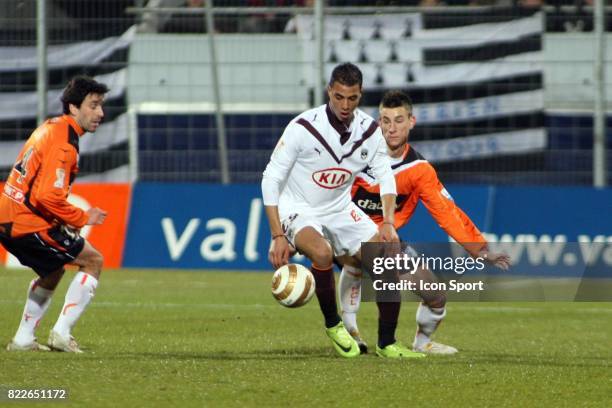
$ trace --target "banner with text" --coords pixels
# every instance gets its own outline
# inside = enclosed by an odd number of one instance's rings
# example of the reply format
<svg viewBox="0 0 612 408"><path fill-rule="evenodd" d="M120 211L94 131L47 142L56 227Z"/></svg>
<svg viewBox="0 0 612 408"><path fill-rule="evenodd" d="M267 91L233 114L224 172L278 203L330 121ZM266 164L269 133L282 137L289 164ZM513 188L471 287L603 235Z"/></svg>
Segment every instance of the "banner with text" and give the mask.
<svg viewBox="0 0 612 408"><path fill-rule="evenodd" d="M267 253L271 242L259 185L229 185L139 183L134 188L123 266L159 268L194 268L270 270ZM448 189L456 202L485 234L493 251L504 251L517 263L543 265L553 275L557 269L559 277L571 275L569 250L581 262L591 262L612 266L612 219L609 215L612 196L612 189L599 190L588 188L544 188L477 186L455 186L449 185ZM434 221L423 206L419 206L409 224L399 231L401 237L409 242L449 242L448 236ZM584 254L589 254L589 260L579 259Z"/></svg>

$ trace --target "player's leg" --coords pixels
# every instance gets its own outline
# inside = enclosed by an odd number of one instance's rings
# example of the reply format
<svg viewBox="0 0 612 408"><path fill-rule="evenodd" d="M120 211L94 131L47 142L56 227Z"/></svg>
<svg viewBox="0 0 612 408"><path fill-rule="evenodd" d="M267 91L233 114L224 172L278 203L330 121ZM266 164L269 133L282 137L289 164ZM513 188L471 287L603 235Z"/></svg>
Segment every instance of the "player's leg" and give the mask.
<svg viewBox="0 0 612 408"><path fill-rule="evenodd" d="M440 290L430 290L426 291L414 291L422 300L417 309L416 316L417 328L413 344L413 350L426 353L435 354L453 354L457 352L456 348L441 343L435 342L432 339L434 333L446 315L446 294ZM419 268L413 275L407 274L402 276L403 279L427 282L436 282L438 281L434 274L428 269L424 268Z"/></svg>
<svg viewBox="0 0 612 408"><path fill-rule="evenodd" d="M29 285L25 304L19 327L14 337L7 347L8 350L50 350L45 346L41 345L36 341L35 330L48 309L54 290L64 274L64 264L75 257L67 249L55 244L53 240L49 239L47 232L39 232L15 238L0 234L0 240L5 248L17 258L22 264L31 268L38 274L39 278L32 281Z"/></svg>
<svg viewBox="0 0 612 408"><path fill-rule="evenodd" d="M46 346L39 344L36 340L35 331L49 307L54 290L61 279L65 270L61 268L43 277L40 277L31 281L28 287L26 301L18 330L12 340L7 347L8 351L23 350L41 350L45 351L50 350Z"/></svg>
<svg viewBox="0 0 612 408"><path fill-rule="evenodd" d="M333 243L334 247L346 248L346 254L338 260L343 264L358 267L362 264L361 243L365 241L370 242L381 242L376 224L360 209L353 203L346 212L346 217L335 217L337 228ZM416 353L397 342L395 336L401 303L401 297L399 291L382 294L377 291L377 306L379 311L377 352L379 356L396 358L403 357L422 357L422 353ZM385 278L398 280L397 271L388 271L393 275ZM372 264L367 260L363 259L365 265Z"/></svg>
<svg viewBox="0 0 612 408"><path fill-rule="evenodd" d="M376 354L381 357L388 358L423 358L425 355L419 352L415 352L396 340L395 335L398 323L401 306L401 293L397 290L394 291L388 290L376 292L376 302L379 313L378 318L378 338L376 348ZM399 276L396 270L389 270L375 277L389 283L394 282L399 282ZM373 261L366 258L362 259L362 255L371 256L374 254L362 254L359 252L355 254L355 258L360 260L365 265L371 265ZM380 242L377 234L367 242Z"/></svg>
<svg viewBox="0 0 612 408"><path fill-rule="evenodd" d="M311 271L315 280L316 287L315 292L323 315L325 319L326 333L331 340L336 351L343 357L355 357L359 355L359 346L344 327L338 314L335 290L335 282L333 274L333 256L334 252L328 241L323 235L322 221L304 214L291 214L280 219L287 238L296 249L310 259L312 263Z"/></svg>
<svg viewBox="0 0 612 408"><path fill-rule="evenodd" d="M72 263L79 266L79 271L74 277L69 286L65 297L65 301L57 321L51 331L49 337L49 345L54 349L61 351L74 352L78 353L82 352L71 334L72 329L83 313L95 294L103 262L103 257L89 242L84 241L83 249Z"/></svg>
<svg viewBox="0 0 612 408"><path fill-rule="evenodd" d="M338 315L335 294L335 283L333 273L333 254L331 246L319 232L312 227L308 226L301 229L295 236L295 245L299 251L312 261L311 271L314 277L316 285L316 295L322 312L325 319L325 325L327 328L332 327L338 324L340 320Z"/></svg>
<svg viewBox="0 0 612 408"><path fill-rule="evenodd" d="M362 274L361 269L350 265L343 265L339 280L339 297L341 305L342 319L345 326L351 335L358 343L362 354L367 354L367 343L362 339L358 328L357 319L357 313L359 309L361 300L361 294Z"/></svg>

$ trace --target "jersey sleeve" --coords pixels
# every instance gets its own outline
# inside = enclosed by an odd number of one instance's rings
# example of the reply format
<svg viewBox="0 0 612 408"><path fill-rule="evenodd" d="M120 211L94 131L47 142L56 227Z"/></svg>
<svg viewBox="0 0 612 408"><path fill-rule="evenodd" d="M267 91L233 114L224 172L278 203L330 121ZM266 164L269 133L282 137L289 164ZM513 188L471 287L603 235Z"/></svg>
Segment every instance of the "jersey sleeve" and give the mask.
<svg viewBox="0 0 612 408"><path fill-rule="evenodd" d="M372 174L380 186L380 195L392 194L396 195L397 193L395 177L391 168L389 156L388 156L386 143L382 135L380 128L378 128L373 136L377 138L378 142L376 150L369 164L372 171Z"/></svg>
<svg viewBox="0 0 612 408"><path fill-rule="evenodd" d="M297 158L300 151L300 145L299 141L300 131L297 124L292 122L286 128L278 142L264 171L262 181L262 193L264 205L269 206L274 206L278 205L281 187L286 180L289 172L293 166Z"/></svg>
<svg viewBox="0 0 612 408"><path fill-rule="evenodd" d="M434 219L443 230L456 241L464 246L469 253L475 255L485 246L486 242L484 238L478 229L465 213L458 208L438 178L434 168L428 163L424 163L419 165L421 169L414 183L420 199Z"/></svg>
<svg viewBox="0 0 612 408"><path fill-rule="evenodd" d="M462 221L465 231L472 236L471 242L486 243L486 240L480 231L465 212L453 203L455 209Z"/></svg>
<svg viewBox="0 0 612 408"><path fill-rule="evenodd" d="M66 143L52 146L45 152L45 156L40 171L40 182L36 197L38 204L58 219L64 223L79 228L83 227L86 223L88 218L85 212L81 209L71 204L67 200L70 189L71 173L77 162L77 153L75 148L71 145Z"/></svg>

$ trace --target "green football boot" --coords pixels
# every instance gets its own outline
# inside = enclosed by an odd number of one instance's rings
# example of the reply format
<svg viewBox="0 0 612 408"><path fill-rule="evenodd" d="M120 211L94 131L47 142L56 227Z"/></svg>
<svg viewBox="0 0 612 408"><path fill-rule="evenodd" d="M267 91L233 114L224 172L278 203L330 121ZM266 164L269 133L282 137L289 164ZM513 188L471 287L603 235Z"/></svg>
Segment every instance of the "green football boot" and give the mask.
<svg viewBox="0 0 612 408"><path fill-rule="evenodd" d="M376 349L376 354L381 357L388 358L398 359L399 358L422 358L426 356L424 353L415 352L404 346L400 342L396 342L381 349L377 344Z"/></svg>
<svg viewBox="0 0 612 408"><path fill-rule="evenodd" d="M343 357L347 358L351 358L359 356L361 352L358 343L354 340L346 329L341 320L336 326L326 329L326 334L331 340L338 354Z"/></svg>

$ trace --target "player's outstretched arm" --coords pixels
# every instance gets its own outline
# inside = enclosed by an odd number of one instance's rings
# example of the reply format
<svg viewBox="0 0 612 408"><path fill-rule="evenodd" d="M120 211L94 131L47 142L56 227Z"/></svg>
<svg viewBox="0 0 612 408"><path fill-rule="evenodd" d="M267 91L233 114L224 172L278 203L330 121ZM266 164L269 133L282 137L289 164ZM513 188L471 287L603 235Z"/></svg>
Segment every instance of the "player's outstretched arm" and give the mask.
<svg viewBox="0 0 612 408"><path fill-rule="evenodd" d="M415 182L420 199L441 228L456 241L461 244L472 257L481 257L488 263L504 270L509 269L511 262L509 256L503 253L493 253L488 250L486 240L472 221L455 203L439 180L434 168L429 163L421 165L421 173Z"/></svg>

